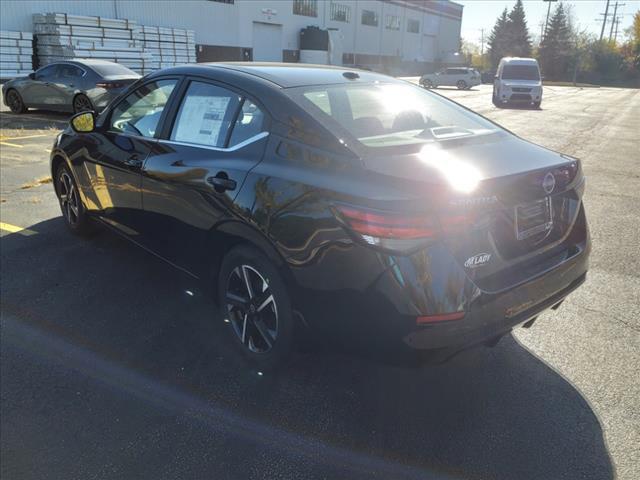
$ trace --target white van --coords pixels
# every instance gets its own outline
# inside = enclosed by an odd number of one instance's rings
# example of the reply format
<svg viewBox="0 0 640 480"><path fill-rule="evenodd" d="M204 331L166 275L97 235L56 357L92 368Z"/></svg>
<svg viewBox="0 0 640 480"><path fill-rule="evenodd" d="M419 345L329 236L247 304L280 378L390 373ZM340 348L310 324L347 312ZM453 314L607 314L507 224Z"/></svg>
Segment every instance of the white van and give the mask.
<svg viewBox="0 0 640 480"><path fill-rule="evenodd" d="M539 66L537 60L529 58L506 57L501 59L496 74L494 81L493 96L493 104L498 105L504 103L528 103L538 108L542 101L542 97L543 89Z"/></svg>

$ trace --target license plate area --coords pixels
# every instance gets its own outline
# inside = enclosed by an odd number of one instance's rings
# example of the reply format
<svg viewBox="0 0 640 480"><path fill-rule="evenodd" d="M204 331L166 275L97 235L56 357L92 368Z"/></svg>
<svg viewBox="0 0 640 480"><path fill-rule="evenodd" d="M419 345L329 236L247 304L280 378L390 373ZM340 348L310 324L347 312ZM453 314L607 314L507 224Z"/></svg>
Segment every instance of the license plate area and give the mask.
<svg viewBox="0 0 640 480"><path fill-rule="evenodd" d="M515 206L515 232L517 240L523 240L536 235L549 232L553 226L553 221L551 203L550 197L545 197L544 199Z"/></svg>

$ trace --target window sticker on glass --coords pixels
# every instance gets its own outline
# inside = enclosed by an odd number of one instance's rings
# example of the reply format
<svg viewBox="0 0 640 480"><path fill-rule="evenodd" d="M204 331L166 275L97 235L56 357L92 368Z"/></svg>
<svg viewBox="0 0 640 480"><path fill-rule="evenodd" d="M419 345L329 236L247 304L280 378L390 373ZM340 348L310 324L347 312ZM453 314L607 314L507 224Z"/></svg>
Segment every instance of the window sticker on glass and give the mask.
<svg viewBox="0 0 640 480"><path fill-rule="evenodd" d="M171 138L177 141L210 146L223 146L229 126L229 113L235 110L239 101L238 97L226 90L212 85L194 82L187 91L178 115Z"/></svg>

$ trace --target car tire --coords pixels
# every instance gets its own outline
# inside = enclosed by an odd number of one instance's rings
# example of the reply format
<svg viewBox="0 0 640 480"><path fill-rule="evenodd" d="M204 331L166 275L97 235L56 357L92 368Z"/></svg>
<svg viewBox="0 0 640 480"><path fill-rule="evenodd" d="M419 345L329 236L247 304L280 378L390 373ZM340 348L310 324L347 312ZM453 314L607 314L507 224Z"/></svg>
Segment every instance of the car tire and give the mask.
<svg viewBox="0 0 640 480"><path fill-rule="evenodd" d="M6 102L10 109L12 113L17 114L25 113L28 110L24 103L23 99L18 91L14 89L10 89L7 93Z"/></svg>
<svg viewBox="0 0 640 480"><path fill-rule="evenodd" d="M274 369L283 363L292 352L294 335L294 320L290 297L283 277L274 264L258 250L250 246L240 245L230 250L223 259L218 278L218 303L222 311L223 317L237 351L252 367L262 370Z"/></svg>
<svg viewBox="0 0 640 480"><path fill-rule="evenodd" d="M89 236L95 231L94 226L87 214L76 182L71 172L66 164L62 163L56 170L54 182L56 194L58 198L63 217L68 228L73 233L80 236Z"/></svg>
<svg viewBox="0 0 640 480"><path fill-rule="evenodd" d="M540 109L541 105L541 101L539 102L534 102L533 104L533 108L536 109Z"/></svg>
<svg viewBox="0 0 640 480"><path fill-rule="evenodd" d="M457 88L461 90L467 89L468 87L467 83L463 80L459 80L456 84Z"/></svg>
<svg viewBox="0 0 640 480"><path fill-rule="evenodd" d="M76 114L81 112L88 111L93 111L95 110L91 101L86 95L82 94L77 94L73 100L73 110Z"/></svg>
<svg viewBox="0 0 640 480"><path fill-rule="evenodd" d="M425 79L422 83L422 86L427 89L431 89L434 88L433 82L429 79Z"/></svg>

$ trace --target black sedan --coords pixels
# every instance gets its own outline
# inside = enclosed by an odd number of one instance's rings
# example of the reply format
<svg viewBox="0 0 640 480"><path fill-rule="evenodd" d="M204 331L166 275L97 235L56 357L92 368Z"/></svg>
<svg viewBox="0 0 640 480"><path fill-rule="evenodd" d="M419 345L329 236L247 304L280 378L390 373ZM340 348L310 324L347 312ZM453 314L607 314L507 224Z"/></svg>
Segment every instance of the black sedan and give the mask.
<svg viewBox="0 0 640 480"><path fill-rule="evenodd" d="M230 63L175 67L146 76L101 114L79 113L52 148L51 169L64 218L73 233L87 234L95 219L213 288L233 342L246 358L264 368L282 360L292 348L295 330L341 332L405 351L412 349L458 349L481 342L491 343L521 323L529 327L543 310L556 307L586 279L590 241L582 200L584 181L579 160L534 145L435 93L384 75L341 68L284 64Z"/></svg>
<svg viewBox="0 0 640 480"><path fill-rule="evenodd" d="M114 98L124 91L129 85L139 79L140 75L122 65L104 60L87 59L54 62L41 68L27 77L12 80L2 85L3 100L13 113L24 113L30 108L74 113L102 109Z"/></svg>

